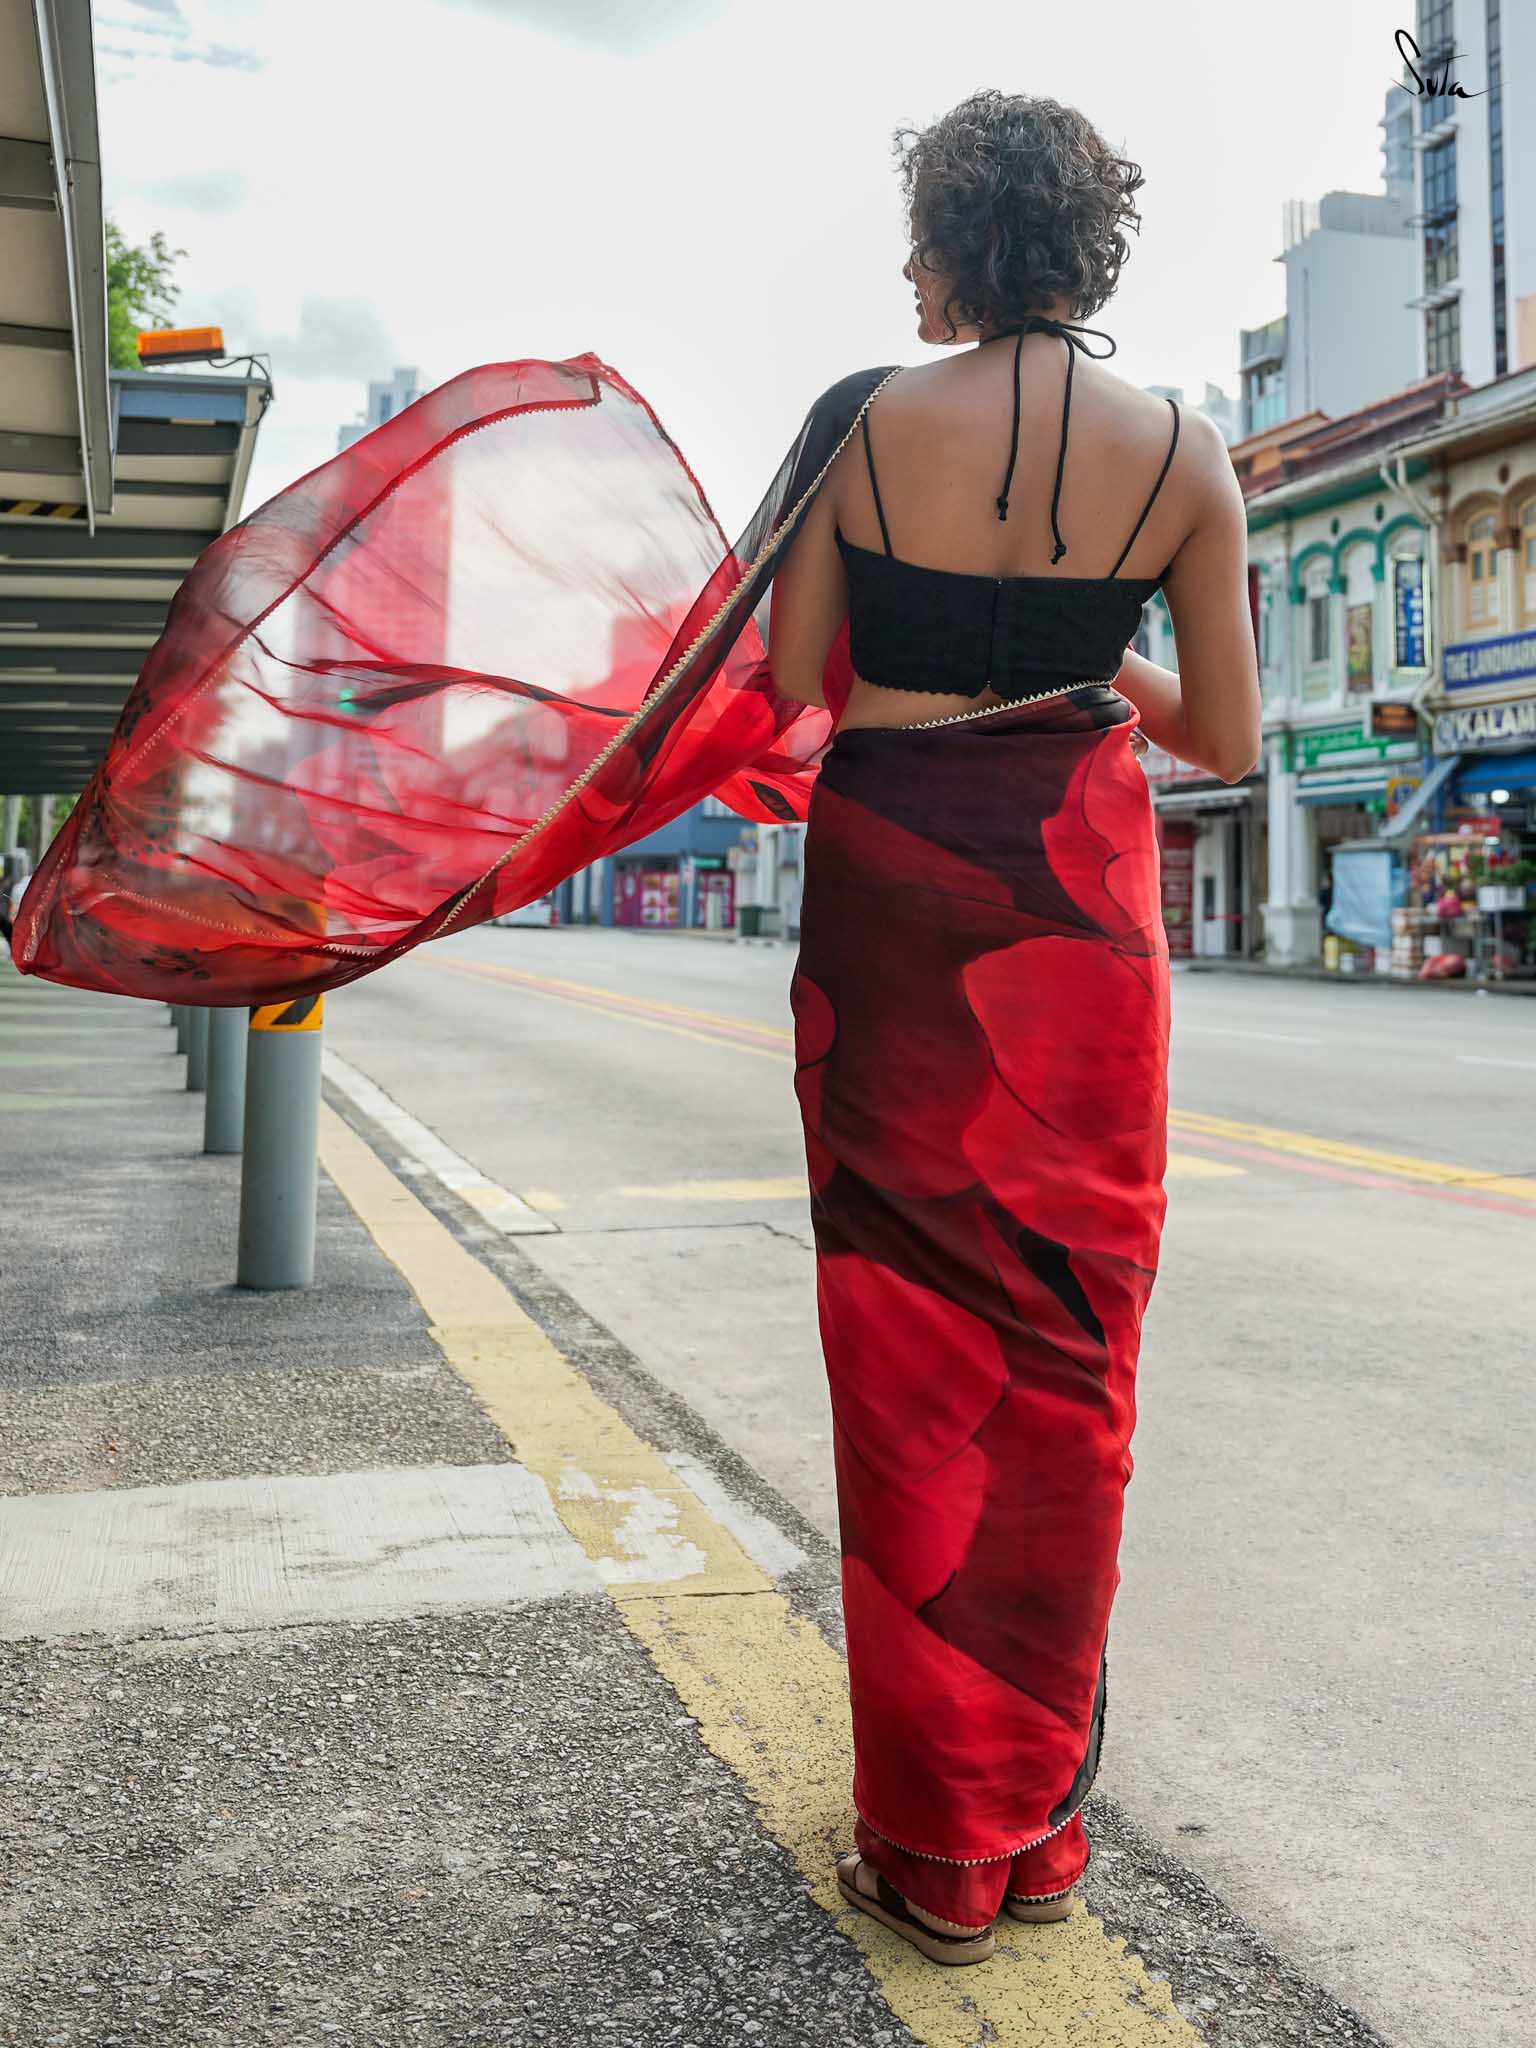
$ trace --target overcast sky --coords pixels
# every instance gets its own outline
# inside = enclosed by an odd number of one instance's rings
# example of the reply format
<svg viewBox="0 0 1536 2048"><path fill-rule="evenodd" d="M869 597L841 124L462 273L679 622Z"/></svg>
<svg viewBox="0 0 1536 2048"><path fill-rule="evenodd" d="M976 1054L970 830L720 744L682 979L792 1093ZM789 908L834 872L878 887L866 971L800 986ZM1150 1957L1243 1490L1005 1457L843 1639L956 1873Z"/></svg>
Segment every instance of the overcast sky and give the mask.
<svg viewBox="0 0 1536 2048"><path fill-rule="evenodd" d="M1132 382L1182 385L1197 400L1208 378L1236 393L1237 332L1283 312L1282 202L1381 186L1379 117L1398 66L1392 31L1414 19L1410 0L1290 0L1282 15L1221 0L1058 0L1047 6L1004 0L428 0L95 0L106 202L133 241L160 227L181 248L179 323L219 322L230 350L269 350L278 397L265 422L245 511L335 452L337 426L360 412L366 380L415 364L428 386L478 362L596 351L643 392L694 466L733 537L749 514L816 394L849 369L932 358L915 336L892 129L924 124L981 86L1050 95L1081 108L1111 144L1143 166L1142 224L1116 296L1093 321L1120 344L1113 368Z"/></svg>

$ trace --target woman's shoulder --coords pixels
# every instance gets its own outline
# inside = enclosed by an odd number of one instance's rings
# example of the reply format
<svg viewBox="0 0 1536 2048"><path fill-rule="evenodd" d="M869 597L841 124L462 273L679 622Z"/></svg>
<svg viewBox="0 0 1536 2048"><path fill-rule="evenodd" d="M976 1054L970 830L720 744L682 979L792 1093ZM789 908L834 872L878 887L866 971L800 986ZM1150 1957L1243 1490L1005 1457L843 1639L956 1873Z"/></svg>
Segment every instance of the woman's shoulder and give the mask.
<svg viewBox="0 0 1536 2048"><path fill-rule="evenodd" d="M846 424L851 423L864 403L885 379L902 366L893 363L856 370L845 374L821 392L809 409L808 419L833 426L840 419Z"/></svg>

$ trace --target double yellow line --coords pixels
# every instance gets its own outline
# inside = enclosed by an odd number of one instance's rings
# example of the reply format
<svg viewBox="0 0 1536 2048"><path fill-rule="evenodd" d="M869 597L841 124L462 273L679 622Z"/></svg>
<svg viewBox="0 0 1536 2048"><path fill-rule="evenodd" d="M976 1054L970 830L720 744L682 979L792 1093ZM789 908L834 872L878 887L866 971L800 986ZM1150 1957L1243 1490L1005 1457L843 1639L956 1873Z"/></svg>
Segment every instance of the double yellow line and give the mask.
<svg viewBox="0 0 1536 2048"><path fill-rule="evenodd" d="M1305 1160L1349 1176L1365 1175L1486 1198L1501 1204L1536 1205L1536 1178L1498 1173L1272 1126L1172 1108L1168 1128L1202 1139L1274 1156L1275 1160ZM623 1016L627 1022L793 1064L793 1030L656 998L640 997L574 980L455 958L418 959L418 966L507 983L535 996Z"/></svg>

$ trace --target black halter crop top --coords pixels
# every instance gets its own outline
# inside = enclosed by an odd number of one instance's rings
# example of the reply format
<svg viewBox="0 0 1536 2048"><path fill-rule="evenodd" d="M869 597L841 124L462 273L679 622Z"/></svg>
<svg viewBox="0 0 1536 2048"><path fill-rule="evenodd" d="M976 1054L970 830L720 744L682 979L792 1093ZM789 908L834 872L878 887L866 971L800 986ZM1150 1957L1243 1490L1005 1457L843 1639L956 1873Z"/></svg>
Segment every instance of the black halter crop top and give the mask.
<svg viewBox="0 0 1536 2048"><path fill-rule="evenodd" d="M1173 459L1179 432L1179 407L1170 397L1174 425L1163 467L1119 558L1107 577L1018 576L1001 578L930 568L894 556L875 471L866 405L861 421L871 488L884 542L884 553L857 546L836 532L849 592L849 656L856 674L882 687L975 697L991 687L1000 697L1017 698L1085 681L1114 681L1147 602L1170 572L1151 578L1121 578L1117 573L1145 521ZM1055 562L1068 551L1056 520L1066 453L1074 356L1079 332L1114 342L1107 334L1032 315L1016 332L1012 445L997 514L1006 520L1020 426L1019 356L1026 331L1058 333L1068 346L1060 447L1051 510Z"/></svg>

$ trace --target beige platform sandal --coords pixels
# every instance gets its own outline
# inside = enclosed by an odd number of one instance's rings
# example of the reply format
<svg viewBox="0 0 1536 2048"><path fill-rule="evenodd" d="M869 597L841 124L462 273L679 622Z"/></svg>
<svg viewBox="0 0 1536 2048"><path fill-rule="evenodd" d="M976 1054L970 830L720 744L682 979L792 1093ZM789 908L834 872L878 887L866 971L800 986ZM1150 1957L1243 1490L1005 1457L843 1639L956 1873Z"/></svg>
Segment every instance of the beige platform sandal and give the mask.
<svg viewBox="0 0 1536 2048"><path fill-rule="evenodd" d="M836 1867L839 1890L848 1902L902 1936L934 1962L947 1966L974 1964L990 1959L995 1951L995 1928L947 1933L931 1926L911 1911L902 1895L855 1850L837 1858Z"/></svg>
<svg viewBox="0 0 1536 2048"><path fill-rule="evenodd" d="M1065 1893L1038 1899L1032 1899L1005 1893L1004 1909L1008 1916L1017 1921L1033 1924L1042 1924L1060 1921L1070 1917L1080 1896L1075 1889L1069 1888Z"/></svg>

